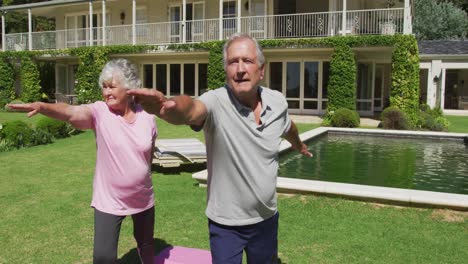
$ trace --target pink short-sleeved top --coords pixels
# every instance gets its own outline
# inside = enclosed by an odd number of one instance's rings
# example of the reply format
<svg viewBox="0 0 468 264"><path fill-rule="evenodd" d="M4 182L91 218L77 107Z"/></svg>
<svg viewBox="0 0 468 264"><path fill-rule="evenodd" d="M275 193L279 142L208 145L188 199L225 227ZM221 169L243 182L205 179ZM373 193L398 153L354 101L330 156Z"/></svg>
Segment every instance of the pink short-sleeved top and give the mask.
<svg viewBox="0 0 468 264"><path fill-rule="evenodd" d="M102 212L117 215L129 215L141 212L154 206L154 196L151 175L151 168L153 140L158 135L154 115L147 114L138 104L136 108L136 119L132 122L128 122L121 116L112 112L104 102L100 101L86 105L91 109L93 117L93 129L95 133L97 153L96 165L93 186L93 194L91 206Z"/></svg>

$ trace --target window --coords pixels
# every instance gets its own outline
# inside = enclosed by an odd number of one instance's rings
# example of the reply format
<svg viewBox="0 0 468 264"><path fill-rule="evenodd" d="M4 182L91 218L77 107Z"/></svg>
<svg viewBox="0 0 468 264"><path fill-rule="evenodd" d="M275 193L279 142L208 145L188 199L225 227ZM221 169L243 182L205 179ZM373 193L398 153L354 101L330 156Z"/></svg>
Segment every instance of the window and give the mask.
<svg viewBox="0 0 468 264"><path fill-rule="evenodd" d="M198 87L199 91L198 95L200 95L207 91L208 85L208 77L207 79L208 71L208 64L204 63L202 63L197 66L199 66L198 77Z"/></svg>
<svg viewBox="0 0 468 264"><path fill-rule="evenodd" d="M147 35L146 32L147 32L146 29L145 25L139 25L147 23L147 19L146 8L137 8L136 11L136 35L139 36L143 36Z"/></svg>
<svg viewBox="0 0 468 264"><path fill-rule="evenodd" d="M330 62L323 62L322 79L322 98L327 98L328 96L328 87L330 75Z"/></svg>
<svg viewBox="0 0 468 264"><path fill-rule="evenodd" d="M151 80L155 85L150 87L154 87L166 95L171 96L181 95L182 93L191 96L198 96L202 94L207 90L208 84L207 71L208 67L208 63L185 63L181 64L155 64L156 76L155 81ZM145 85L150 85L150 78L144 76L148 75L150 70L145 67L153 65L144 65L143 72ZM198 74L196 72L198 66Z"/></svg>
<svg viewBox="0 0 468 264"><path fill-rule="evenodd" d="M180 95L181 93L181 69L181 65L179 64L170 64L170 96Z"/></svg>
<svg viewBox="0 0 468 264"><path fill-rule="evenodd" d="M143 87L146 88L153 88L153 65L144 65L143 68Z"/></svg>
<svg viewBox="0 0 468 264"><path fill-rule="evenodd" d="M319 63L317 62L304 62L304 98L317 98L318 96L318 70Z"/></svg>
<svg viewBox="0 0 468 264"><path fill-rule="evenodd" d="M268 84L271 89L279 91L285 95L288 105L289 110L293 113L323 113L327 106L327 88L329 80L330 63L326 61L322 62L318 60L317 61L301 59L297 58L296 60L271 62L268 63Z"/></svg>
<svg viewBox="0 0 468 264"><path fill-rule="evenodd" d="M236 28L236 1L225 1L227 2L223 2L223 28L226 29L232 29Z"/></svg>
<svg viewBox="0 0 468 264"><path fill-rule="evenodd" d="M301 67L300 62L287 62L286 67L287 65L286 74L286 97L288 98L287 103L288 101L288 107L294 109L299 109L300 107L299 96L300 98L300 77L301 73L300 69ZM288 99L290 98L294 98L294 100Z"/></svg>
<svg viewBox="0 0 468 264"><path fill-rule="evenodd" d="M195 96L195 64L184 64L184 76L183 80L184 84L183 88L184 90L184 94L192 96Z"/></svg>
<svg viewBox="0 0 468 264"><path fill-rule="evenodd" d="M287 62L287 72L286 81L287 79L286 90L287 88L286 95L288 97L299 98L300 94L300 62Z"/></svg>
<svg viewBox="0 0 468 264"><path fill-rule="evenodd" d="M156 89L157 89L166 95L167 83L167 65L165 64L157 64L156 67Z"/></svg>
<svg viewBox="0 0 468 264"><path fill-rule="evenodd" d="M223 18L236 17L236 1L225 1L227 2L223 2Z"/></svg>
<svg viewBox="0 0 468 264"><path fill-rule="evenodd" d="M283 63L281 62L271 62L270 65L270 70L269 74L270 78L270 88L277 91L282 92L282 82L283 78L282 73L282 67Z"/></svg>

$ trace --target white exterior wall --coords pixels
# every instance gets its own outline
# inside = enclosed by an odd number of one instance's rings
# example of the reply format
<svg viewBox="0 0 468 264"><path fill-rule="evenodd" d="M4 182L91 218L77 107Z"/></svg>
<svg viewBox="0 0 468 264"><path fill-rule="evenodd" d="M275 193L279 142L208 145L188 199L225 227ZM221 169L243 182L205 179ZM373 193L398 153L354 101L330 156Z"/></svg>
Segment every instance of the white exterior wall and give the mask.
<svg viewBox="0 0 468 264"><path fill-rule="evenodd" d="M444 110L444 98L446 87L445 88L446 72L449 69L455 69L460 70L458 77L459 81L458 85L463 85L463 90L466 90L468 78L468 62L458 61L452 61L440 59L428 60L420 62L420 69L428 69L427 81L427 87L425 87L427 92L427 104L432 108L436 107L440 107ZM438 82L434 82L434 78L437 76L439 78ZM439 91L440 97L440 101L436 99ZM463 80L463 83L460 81Z"/></svg>

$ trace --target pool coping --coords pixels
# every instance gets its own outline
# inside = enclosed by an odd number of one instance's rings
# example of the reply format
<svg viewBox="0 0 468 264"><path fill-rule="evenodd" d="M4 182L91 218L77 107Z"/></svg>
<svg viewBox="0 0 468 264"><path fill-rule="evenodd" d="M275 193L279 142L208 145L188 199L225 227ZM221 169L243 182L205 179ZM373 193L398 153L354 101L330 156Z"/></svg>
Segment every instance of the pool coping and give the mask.
<svg viewBox="0 0 468 264"><path fill-rule="evenodd" d="M425 206L449 208L466 211L468 210L468 195L404 189L354 184L350 184L290 178L277 177L277 191L291 193L315 193L319 194L344 196L357 199L374 200L392 202L418 206ZM426 131L405 131L399 130L365 129L337 128L331 127L320 127L301 134L300 137L302 141L306 141L312 138L329 132L355 134L376 134L384 136L415 137L425 136L425 138L429 137L453 140L463 140L468 135L463 133L430 132ZM199 172L192 174L192 178L196 179L202 185L206 184L207 178L207 169ZM289 142L282 140L279 152L287 151L291 146Z"/></svg>

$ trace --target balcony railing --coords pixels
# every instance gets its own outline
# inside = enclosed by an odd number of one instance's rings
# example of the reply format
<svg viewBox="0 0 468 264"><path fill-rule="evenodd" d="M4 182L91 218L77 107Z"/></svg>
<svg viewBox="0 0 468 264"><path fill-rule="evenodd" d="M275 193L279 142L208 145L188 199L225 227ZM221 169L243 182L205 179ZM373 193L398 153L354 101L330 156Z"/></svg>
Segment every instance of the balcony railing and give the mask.
<svg viewBox="0 0 468 264"><path fill-rule="evenodd" d="M385 34L396 34L403 33L403 8L389 9L361 10L346 12L346 21L344 30L342 12L330 12L241 17L239 26L237 18L225 18L221 20L221 28L219 19L210 19L186 21L184 26L182 21L172 22L136 24L134 33L132 25L105 26L105 42L103 38L103 28L97 27L92 29L92 42L89 29L62 30L43 32L31 32L32 50L60 49L83 46L98 45L152 44L159 45L210 41L224 39L236 32L246 32L259 39L298 38L320 37L349 34L354 35ZM25 50L29 49L28 41L29 37L28 33L5 34L5 50Z"/></svg>

